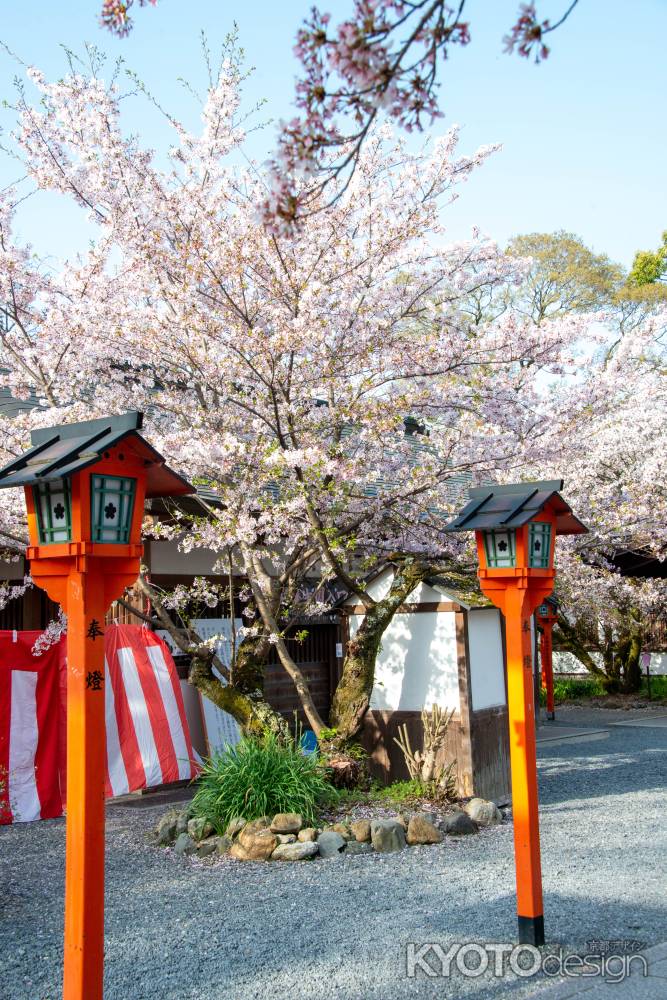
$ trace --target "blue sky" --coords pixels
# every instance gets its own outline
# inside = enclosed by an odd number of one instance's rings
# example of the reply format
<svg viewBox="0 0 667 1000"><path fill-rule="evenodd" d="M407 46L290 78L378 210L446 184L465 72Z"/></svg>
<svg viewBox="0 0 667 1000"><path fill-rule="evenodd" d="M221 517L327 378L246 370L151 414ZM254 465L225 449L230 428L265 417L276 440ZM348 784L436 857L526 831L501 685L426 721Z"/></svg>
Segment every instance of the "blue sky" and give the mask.
<svg viewBox="0 0 667 1000"><path fill-rule="evenodd" d="M582 0L568 22L552 36L552 56L540 66L503 54L501 38L513 20L519 0L468 0L473 41L467 49L453 52L442 73L441 104L446 116L432 127L439 132L455 121L462 127L462 152L471 152L481 144L501 142L504 149L489 160L461 191L461 198L443 216L452 240L467 237L473 224L502 243L515 233L564 229L577 233L596 249L629 266L636 249L655 246L667 224L666 139L662 99L665 87L667 0ZM204 29L214 50L236 19L249 63L257 68L247 86L248 103L268 98L262 119L289 115L296 67L291 51L295 33L309 0L250 0L241 6L206 0L161 0L156 9L137 10L135 30L128 40L115 40L96 25L99 0L71 0L65 5L45 0L22 0L3 21L0 38L27 62L41 67L49 77L61 75L65 65L59 42L77 51L89 40L114 57L121 54L168 108L192 122L192 104L176 81L178 76L204 83L198 33ZM20 232L38 251L59 256L73 251L86 237L86 225L58 196L39 196L24 202L19 217ZM145 109L134 108L128 121L154 147L163 145L165 131ZM271 125L251 138L251 153L261 160L270 154L276 129ZM1 95L9 100L17 65L0 52ZM555 20L566 5L566 0L541 0L537 10ZM18 174L15 164L0 158L0 182L4 185ZM344 13L348 5L330 0L322 6L334 13Z"/></svg>

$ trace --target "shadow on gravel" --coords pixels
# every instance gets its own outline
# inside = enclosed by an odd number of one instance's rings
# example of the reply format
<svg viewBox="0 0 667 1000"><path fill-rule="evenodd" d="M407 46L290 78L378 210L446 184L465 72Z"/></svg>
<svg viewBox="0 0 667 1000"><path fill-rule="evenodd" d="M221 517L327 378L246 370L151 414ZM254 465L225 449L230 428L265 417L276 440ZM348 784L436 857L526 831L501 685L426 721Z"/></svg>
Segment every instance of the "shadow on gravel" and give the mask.
<svg viewBox="0 0 667 1000"><path fill-rule="evenodd" d="M667 729L642 729L642 748L627 752L623 750L622 729L617 730L620 739L564 745L541 744L538 751L538 768L540 800L544 805L580 798L595 798L601 796L614 796L645 790L664 789L667 777Z"/></svg>
<svg viewBox="0 0 667 1000"><path fill-rule="evenodd" d="M291 893L284 893L278 906L265 905L261 919L217 911L177 928L166 924L153 938L142 928L142 947L135 947L128 962L128 940L109 943L105 1000L151 1000L159 997L163 1000L246 1000L290 995L304 1000L399 1000L404 997L443 998L468 996L480 998L526 986L526 981L508 971L500 980L490 974L468 978L453 968L450 976L444 976L437 955L430 954L426 963L437 973L432 977L419 970L414 978L407 975L406 956L409 941L418 946L435 942L446 952L454 942L515 942L514 896L508 894L489 903L480 900L474 908L455 906L451 898L442 898L442 910L425 917L423 908L439 901L435 886L426 899L420 892L420 914L412 915L419 928L409 932L401 925L407 901L373 912L364 908L363 898L347 897L349 921L341 924L341 913L327 916L325 900L310 910L306 922L291 909ZM610 913L593 901L582 920L582 899L550 894L546 901L547 939L553 951L560 943L585 954L587 941L609 938ZM664 923L664 910L614 903L613 926L620 939L648 940L643 931Z"/></svg>

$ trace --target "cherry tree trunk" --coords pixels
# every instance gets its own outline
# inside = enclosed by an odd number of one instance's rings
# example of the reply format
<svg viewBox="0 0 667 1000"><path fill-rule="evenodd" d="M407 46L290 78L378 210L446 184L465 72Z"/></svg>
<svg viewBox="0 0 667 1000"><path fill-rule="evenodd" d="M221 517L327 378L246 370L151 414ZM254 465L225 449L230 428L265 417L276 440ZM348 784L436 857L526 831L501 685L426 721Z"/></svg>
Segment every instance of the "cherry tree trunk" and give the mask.
<svg viewBox="0 0 667 1000"><path fill-rule="evenodd" d="M263 675L263 664L248 651L244 651L242 646L238 653L232 682L226 685L213 673L210 662L194 657L191 662L188 681L199 691L219 708L233 716L245 736L260 736L267 732L272 732L282 739L288 736L289 730L285 719L270 706L263 696L261 682ZM253 683L260 679L260 684Z"/></svg>

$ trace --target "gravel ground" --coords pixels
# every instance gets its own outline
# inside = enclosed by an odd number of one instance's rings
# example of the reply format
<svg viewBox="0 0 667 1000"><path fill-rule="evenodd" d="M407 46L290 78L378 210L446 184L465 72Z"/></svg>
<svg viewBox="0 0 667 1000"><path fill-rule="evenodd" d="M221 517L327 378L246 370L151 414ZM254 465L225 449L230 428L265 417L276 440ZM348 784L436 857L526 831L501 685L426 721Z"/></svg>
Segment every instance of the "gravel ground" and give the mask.
<svg viewBox="0 0 667 1000"><path fill-rule="evenodd" d="M210 863L177 858L170 852L146 846L144 839L165 805L138 808L125 805L108 809L105 1000L245 1000L285 996L308 1000L398 1000L402 998L505 997L540 995L541 981L520 979L509 972L501 979L406 977L405 959L408 942L437 942L446 950L453 941L510 942L515 939L515 901L511 823L435 847L412 848L398 855L373 855L297 864ZM589 939L637 939L649 945L667 940L665 782L667 767L667 730L658 727L634 728L612 727L606 740L542 746L539 752L546 932L548 941L581 949ZM62 820L0 828L0 995L3 1000L56 1000L60 998L64 825ZM564 709L559 715L563 722L575 722Z"/></svg>

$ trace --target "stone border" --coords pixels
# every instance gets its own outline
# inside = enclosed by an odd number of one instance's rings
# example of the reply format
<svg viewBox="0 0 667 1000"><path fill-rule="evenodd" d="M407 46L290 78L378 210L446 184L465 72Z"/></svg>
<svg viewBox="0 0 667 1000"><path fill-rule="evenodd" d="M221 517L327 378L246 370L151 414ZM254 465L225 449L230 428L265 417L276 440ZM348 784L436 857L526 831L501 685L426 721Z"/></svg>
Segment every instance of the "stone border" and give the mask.
<svg viewBox="0 0 667 1000"><path fill-rule="evenodd" d="M321 828L305 825L301 815L293 813L283 813L259 818L249 822L242 817L235 818L228 825L224 834L216 833L214 823L205 817L193 817L188 809L180 810L172 809L160 819L154 831L154 845L172 847L176 855L203 858L215 855L228 855L240 861L306 861L316 857L329 858L374 852L389 853L413 846L439 844L448 836L458 837L477 833L480 826L491 826L503 821L502 813L494 802L475 798L441 819L431 812L400 813L391 818L346 819Z"/></svg>

